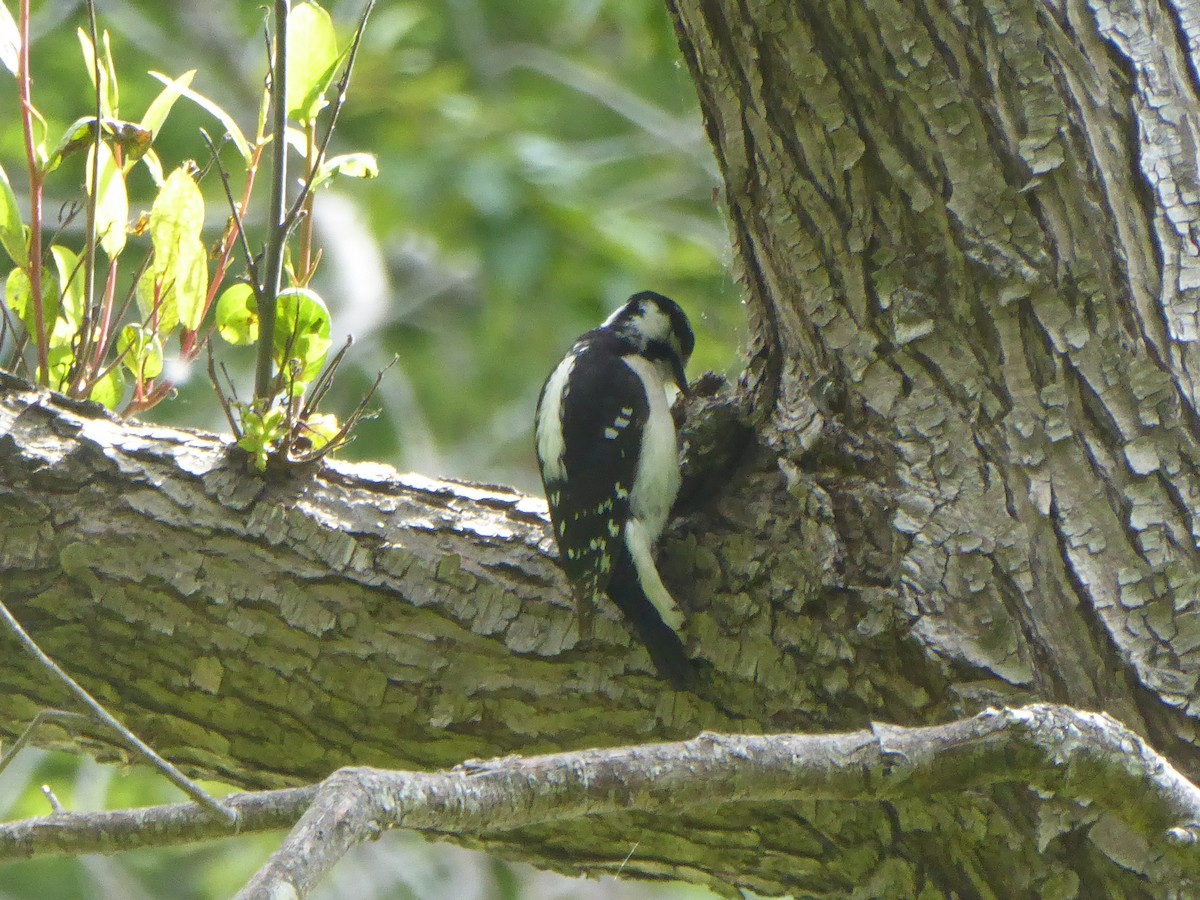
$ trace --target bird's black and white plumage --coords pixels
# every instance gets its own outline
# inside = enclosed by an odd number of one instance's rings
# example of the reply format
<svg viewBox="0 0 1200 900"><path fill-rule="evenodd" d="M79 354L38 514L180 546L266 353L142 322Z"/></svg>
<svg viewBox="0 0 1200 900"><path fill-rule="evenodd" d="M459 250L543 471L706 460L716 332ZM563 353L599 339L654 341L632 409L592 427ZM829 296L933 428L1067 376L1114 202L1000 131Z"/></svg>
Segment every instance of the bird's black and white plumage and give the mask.
<svg viewBox="0 0 1200 900"><path fill-rule="evenodd" d="M539 400L536 423L536 449L562 565L581 604L591 604L606 594L621 610L647 648L658 672L680 690L690 685L694 674L679 635L683 625L682 612L662 583L654 563L653 548L664 527L680 485L679 449L669 394L675 389L686 393L685 367L694 347L694 335L684 311L670 298L649 291L635 294L599 327L581 336L546 380Z"/></svg>

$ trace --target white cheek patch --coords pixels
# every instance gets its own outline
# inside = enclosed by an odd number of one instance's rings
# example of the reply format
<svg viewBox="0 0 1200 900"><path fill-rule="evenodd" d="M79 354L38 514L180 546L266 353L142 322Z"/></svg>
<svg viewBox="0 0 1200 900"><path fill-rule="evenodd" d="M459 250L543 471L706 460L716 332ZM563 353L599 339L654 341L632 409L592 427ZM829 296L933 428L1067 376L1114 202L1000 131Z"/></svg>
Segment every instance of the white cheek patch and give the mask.
<svg viewBox="0 0 1200 900"><path fill-rule="evenodd" d="M669 317L655 304L642 304L637 316L633 318L632 323L635 330L652 340L666 340L671 334L671 325Z"/></svg>

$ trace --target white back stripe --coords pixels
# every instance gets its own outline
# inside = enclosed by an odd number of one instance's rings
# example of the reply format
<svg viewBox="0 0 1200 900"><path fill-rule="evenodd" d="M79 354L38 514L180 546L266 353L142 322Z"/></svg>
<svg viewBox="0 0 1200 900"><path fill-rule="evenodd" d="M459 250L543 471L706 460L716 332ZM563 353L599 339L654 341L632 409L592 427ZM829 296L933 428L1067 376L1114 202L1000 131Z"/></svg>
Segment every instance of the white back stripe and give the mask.
<svg viewBox="0 0 1200 900"><path fill-rule="evenodd" d="M569 389L569 378L577 358L576 352L570 352L558 365L550 375L543 390L540 412L536 426L537 453L542 465L544 476L547 480L563 480L566 476L564 460L565 444L562 415L564 396Z"/></svg>

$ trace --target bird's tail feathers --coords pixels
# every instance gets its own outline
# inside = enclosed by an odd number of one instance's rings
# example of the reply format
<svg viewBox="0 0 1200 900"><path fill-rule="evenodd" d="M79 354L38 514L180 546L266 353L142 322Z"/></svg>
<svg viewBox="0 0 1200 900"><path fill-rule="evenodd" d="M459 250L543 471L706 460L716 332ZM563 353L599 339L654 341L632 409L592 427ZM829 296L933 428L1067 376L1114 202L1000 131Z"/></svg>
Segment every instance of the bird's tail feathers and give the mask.
<svg viewBox="0 0 1200 900"><path fill-rule="evenodd" d="M695 686L696 674L679 634L664 623L656 608L641 586L633 561L627 549L623 545L615 562L608 588L608 595L621 611L648 652L659 676L670 682L677 691L691 690Z"/></svg>

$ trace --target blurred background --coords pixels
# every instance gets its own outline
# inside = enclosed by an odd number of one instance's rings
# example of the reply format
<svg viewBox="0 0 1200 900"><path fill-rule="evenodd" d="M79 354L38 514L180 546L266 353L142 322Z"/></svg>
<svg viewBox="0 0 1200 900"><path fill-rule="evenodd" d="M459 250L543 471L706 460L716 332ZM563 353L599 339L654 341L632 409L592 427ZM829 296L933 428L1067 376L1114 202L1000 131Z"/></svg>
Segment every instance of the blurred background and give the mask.
<svg viewBox="0 0 1200 900"><path fill-rule="evenodd" d="M689 372L737 373L745 319L731 274L727 229L716 196L722 185L662 0L380 0L371 18L331 151L377 153L381 174L374 180L339 179L317 194L314 222L323 260L314 286L332 309L335 347L350 333L356 341L323 410L345 415L395 354L374 404L378 412L340 457L384 461L405 470L540 491L531 445L532 417L541 381L574 340L636 290L653 289L677 299L690 314L698 341ZM162 86L147 71L176 76L197 68L193 88L216 101L252 134L265 80L264 5L228 0L191 4L143 0L98 0L99 25L110 32L120 84L121 117L136 121ZM395 898L708 897L706 890L563 879L404 834L393 834L345 859L321 890L320 897ZM216 898L231 895L279 842L277 836L235 839L194 848L0 866L0 898ZM48 782L66 807L83 811L177 800L175 789L141 770L121 771L72 757L29 750L0 777L0 820L45 814L49 808L38 787ZM34 103L46 120L51 142L95 103L74 30L87 26L86 7L77 0L47 0L33 5ZM223 432L228 430L202 365L175 372L181 392L144 418ZM199 128L218 138L222 129L209 114L180 99L154 145L167 171L189 159L207 162ZM0 160L21 199L25 174L15 81L0 71ZM51 232L81 192L84 165L80 153L51 176L44 207ZM203 181L212 241L228 217L218 179L211 173ZM363 0L325 0L344 44L349 41ZM131 217L150 207L154 186L140 165L129 178ZM242 396L251 393L250 356L219 345ZM262 176L249 219L252 228L266 203ZM63 242L79 244L78 221L65 224Z"/></svg>

